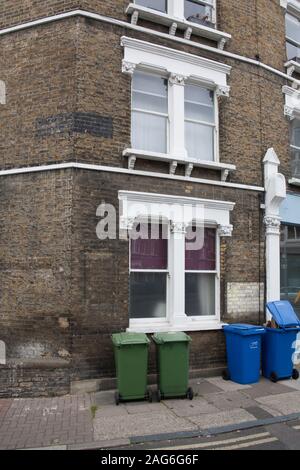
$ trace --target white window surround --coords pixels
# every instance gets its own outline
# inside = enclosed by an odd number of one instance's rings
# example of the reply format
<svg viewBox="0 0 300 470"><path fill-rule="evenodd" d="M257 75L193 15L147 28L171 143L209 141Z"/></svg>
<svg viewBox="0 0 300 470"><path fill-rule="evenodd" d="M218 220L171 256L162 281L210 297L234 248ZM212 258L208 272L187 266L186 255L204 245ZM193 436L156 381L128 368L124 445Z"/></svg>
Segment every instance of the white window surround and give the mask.
<svg viewBox="0 0 300 470"><path fill-rule="evenodd" d="M0 80L0 103L1 105L5 105L6 103L6 86L4 81Z"/></svg>
<svg viewBox="0 0 300 470"><path fill-rule="evenodd" d="M156 194L125 191L119 191L120 211L120 227L125 230L129 230L133 227L135 220L147 219L150 214L156 214L169 222L172 234L169 241L169 270L167 306L167 319L130 319L128 331L151 333L161 331L188 331L211 330L223 328L220 317L220 236L231 236L233 227L230 223L230 213L236 205L231 202ZM215 316L189 317L184 313L185 307L184 282L185 270L185 232L187 226L198 221L203 223L203 218L206 226L216 227L217 231L216 251L217 255L216 294L216 309Z"/></svg>
<svg viewBox="0 0 300 470"><path fill-rule="evenodd" d="M169 12L165 13L133 3L133 2L129 4L126 10L126 13L131 16L131 23L136 25L139 18L161 24L169 27L169 34L173 36L175 35L177 29L184 31L184 38L190 40L192 34L195 35L205 37L218 43L218 48L223 49L226 43L231 37L231 35L213 28L186 20L184 16L184 0L169 0ZM213 12L213 22L216 23L216 12L215 3L214 1Z"/></svg>
<svg viewBox="0 0 300 470"><path fill-rule="evenodd" d="M284 113L287 118L291 120L296 119L300 119L300 91L288 86L282 86L282 90L285 96L285 102ZM300 186L300 179L293 177L288 180L289 185Z"/></svg>
<svg viewBox="0 0 300 470"><path fill-rule="evenodd" d="M227 77L231 70L230 66L191 54L175 50L170 48L123 36L120 43L124 48L124 59L122 65L122 72L132 75L136 69L160 74L169 78L169 117L170 145L168 154L163 154L133 149L125 149L123 155L129 158L128 165L130 169L134 168L136 158L152 159L170 162L170 173L174 174L178 163L186 165L186 176L190 176L194 166L217 169L222 172L222 180L225 181L229 171L235 170L236 166L219 162L218 121L218 96L229 96L230 88L227 84ZM190 159L184 147L185 131L184 118L185 114L184 105L184 86L186 82L194 83L211 89L215 91L216 130L215 135L215 161L205 161ZM176 108L176 113L171 111Z"/></svg>
<svg viewBox="0 0 300 470"><path fill-rule="evenodd" d="M298 17L300 20L300 2L297 0L280 0L280 4L286 11L292 15ZM292 76L295 72L299 74L300 72L300 63L297 62L292 60L288 60L284 65L287 70L287 75Z"/></svg>

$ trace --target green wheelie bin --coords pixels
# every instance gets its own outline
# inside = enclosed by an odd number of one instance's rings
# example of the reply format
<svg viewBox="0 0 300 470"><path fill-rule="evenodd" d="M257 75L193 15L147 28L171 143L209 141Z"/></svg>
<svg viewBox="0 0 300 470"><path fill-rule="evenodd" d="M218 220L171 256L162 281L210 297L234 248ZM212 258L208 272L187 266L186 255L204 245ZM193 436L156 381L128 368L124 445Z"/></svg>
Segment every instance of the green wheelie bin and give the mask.
<svg viewBox="0 0 300 470"><path fill-rule="evenodd" d="M123 333L112 334L112 338L114 349L117 383L117 391L115 395L115 401L117 405L122 401L138 400L147 399L152 402L152 395L151 390L147 390L148 353L149 345L150 342L146 335L141 333L131 333L127 332Z"/></svg>
<svg viewBox="0 0 300 470"><path fill-rule="evenodd" d="M194 395L192 388L188 386L189 370L189 345L191 338L183 332L168 332L166 333L157 333L153 335L153 339L156 344L157 350L158 391L158 401L165 398L178 397L186 397L192 400Z"/></svg>

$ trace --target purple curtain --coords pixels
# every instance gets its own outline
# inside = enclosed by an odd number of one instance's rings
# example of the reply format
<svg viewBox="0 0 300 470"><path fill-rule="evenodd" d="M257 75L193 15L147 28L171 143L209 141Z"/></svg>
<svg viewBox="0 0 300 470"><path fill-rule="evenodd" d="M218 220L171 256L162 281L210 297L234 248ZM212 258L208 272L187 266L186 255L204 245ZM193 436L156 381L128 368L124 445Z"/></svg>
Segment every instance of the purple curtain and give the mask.
<svg viewBox="0 0 300 470"><path fill-rule="evenodd" d="M150 224L140 224L140 231L148 237L148 239L139 238L136 240L131 240L131 269L167 269L168 257L167 259L168 245L168 240L162 238L163 232L162 225L156 226L153 231L154 235L158 236L158 239L151 238L151 228Z"/></svg>
<svg viewBox="0 0 300 470"><path fill-rule="evenodd" d="M204 243L202 248L198 250L185 250L185 270L216 270L216 230L212 228L204 228ZM187 232L191 232L194 228L189 227ZM192 242L188 241L186 245ZM191 239L191 236L189 236L189 240Z"/></svg>

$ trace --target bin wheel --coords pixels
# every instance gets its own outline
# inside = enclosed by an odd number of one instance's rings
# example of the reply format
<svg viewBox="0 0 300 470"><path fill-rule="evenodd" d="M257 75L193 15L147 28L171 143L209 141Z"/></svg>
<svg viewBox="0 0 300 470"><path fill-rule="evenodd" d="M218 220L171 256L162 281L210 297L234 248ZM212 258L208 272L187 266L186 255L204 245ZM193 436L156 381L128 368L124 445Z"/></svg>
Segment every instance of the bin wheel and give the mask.
<svg viewBox="0 0 300 470"><path fill-rule="evenodd" d="M230 380L230 375L228 370L226 369L227 370L223 370L222 375L223 380L228 381Z"/></svg>
<svg viewBox="0 0 300 470"><path fill-rule="evenodd" d="M153 399L153 396L152 391L150 388L148 391L148 399L149 403L152 403Z"/></svg>
<svg viewBox="0 0 300 470"><path fill-rule="evenodd" d="M120 401L120 396L119 392L115 392L115 402L117 406L119 405Z"/></svg>
<svg viewBox="0 0 300 470"><path fill-rule="evenodd" d="M157 401L160 402L162 398L160 390L157 390Z"/></svg>
<svg viewBox="0 0 300 470"><path fill-rule="evenodd" d="M194 393L192 388L190 386L187 391L187 397L189 400L193 400L194 396Z"/></svg>
<svg viewBox="0 0 300 470"><path fill-rule="evenodd" d="M298 380L299 378L299 371L297 369L293 369L292 376L292 377L294 380Z"/></svg>
<svg viewBox="0 0 300 470"><path fill-rule="evenodd" d="M274 372L273 371L270 375L270 379L273 383L277 383L278 381L278 377L276 373Z"/></svg>

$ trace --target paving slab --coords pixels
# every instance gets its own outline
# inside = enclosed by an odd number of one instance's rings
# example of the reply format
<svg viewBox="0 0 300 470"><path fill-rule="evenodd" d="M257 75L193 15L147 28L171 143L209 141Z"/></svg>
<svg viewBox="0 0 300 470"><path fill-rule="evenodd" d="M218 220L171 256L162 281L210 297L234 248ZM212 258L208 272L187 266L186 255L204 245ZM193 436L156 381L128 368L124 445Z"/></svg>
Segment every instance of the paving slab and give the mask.
<svg viewBox="0 0 300 470"><path fill-rule="evenodd" d="M134 414L129 414L116 417L100 417L96 414L94 421L94 440L102 440L124 438L139 435L148 435L172 432L194 430L198 429L196 425L183 418L176 417L171 411L166 410L164 413L158 412Z"/></svg>
<svg viewBox="0 0 300 470"><path fill-rule="evenodd" d="M291 389L299 390L300 392L300 379L296 380L292 379L290 379L282 382L280 383L282 384L288 388L293 388Z"/></svg>
<svg viewBox="0 0 300 470"><path fill-rule="evenodd" d="M297 390L293 392L268 396L257 398L256 401L261 404L266 406L271 409L278 411L284 415L300 412L300 394Z"/></svg>
<svg viewBox="0 0 300 470"><path fill-rule="evenodd" d="M186 400L165 400L164 402L165 406L169 408L175 414L180 417L188 417L202 414L215 413L219 411L215 406L209 404L205 399L201 398L196 398L192 401Z"/></svg>
<svg viewBox="0 0 300 470"><path fill-rule="evenodd" d="M238 390L243 390L251 388L251 385L244 385L240 384L230 381L226 381L221 378L223 377L214 377L210 378L205 379L210 383L216 386L222 390L223 391L228 392Z"/></svg>
<svg viewBox="0 0 300 470"><path fill-rule="evenodd" d="M139 402L141 403L135 402L129 402L124 405L127 412L127 413L131 414L148 413L159 412L163 413L165 411L165 407L163 403L155 403Z"/></svg>
<svg viewBox="0 0 300 470"><path fill-rule="evenodd" d="M280 382L278 383L272 383L270 380L263 379L258 383L253 385L249 388L241 391L243 394L254 399L261 397L264 397L270 395L277 395L285 393L291 393L291 388Z"/></svg>
<svg viewBox="0 0 300 470"><path fill-rule="evenodd" d="M257 406L257 403L249 397L241 393L241 391L236 390L234 391L219 393L209 394L204 397L207 401L210 404L217 408L218 410L223 411L235 409L240 408L246 408L253 407Z"/></svg>
<svg viewBox="0 0 300 470"><path fill-rule="evenodd" d="M193 389L195 395L201 396L206 395L212 393L216 393L224 391L219 387L217 386L205 379L201 379L199 380L194 380L190 381L190 385Z"/></svg>
<svg viewBox="0 0 300 470"><path fill-rule="evenodd" d="M243 423L251 421L256 421L255 417L244 409L240 408L236 409L210 414L205 414L198 416L190 417L189 420L194 423L200 427L200 429L205 429L225 426L230 425Z"/></svg>
<svg viewBox="0 0 300 470"><path fill-rule="evenodd" d="M96 410L95 411L95 418L93 419L104 417L112 417L127 416L128 414L126 407L123 403L118 406L114 405L106 405L104 406L98 405Z"/></svg>
<svg viewBox="0 0 300 470"><path fill-rule="evenodd" d="M103 392L99 392L91 394L91 401L96 405L111 405L115 404L115 392L113 391L101 391Z"/></svg>

